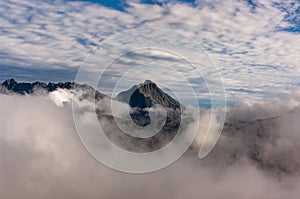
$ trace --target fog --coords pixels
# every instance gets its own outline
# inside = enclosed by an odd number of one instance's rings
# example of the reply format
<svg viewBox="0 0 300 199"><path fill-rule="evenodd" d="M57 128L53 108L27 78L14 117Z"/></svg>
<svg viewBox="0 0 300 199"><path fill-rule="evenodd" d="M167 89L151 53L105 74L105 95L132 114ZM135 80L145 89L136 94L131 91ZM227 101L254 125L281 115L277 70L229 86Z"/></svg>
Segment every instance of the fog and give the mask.
<svg viewBox="0 0 300 199"><path fill-rule="evenodd" d="M34 198L45 199L61 198L65 199L100 198L143 198L180 199L184 198L225 199L239 198L248 199L270 198L275 199L284 198L295 199L299 197L300 191L300 178L299 174L300 154L300 98L299 91L291 91L291 96L275 101L242 101L229 108L224 130L217 144L211 153L203 159L198 159L197 151L200 142L194 142L194 148L187 151L178 161L166 168L158 171L146 174L127 174L110 169L100 163L89 154L81 143L74 124L72 112L72 106L69 99L73 94L63 91L48 95L21 96L11 95L0 95L0 199ZM206 118L202 122L207 123Z"/></svg>

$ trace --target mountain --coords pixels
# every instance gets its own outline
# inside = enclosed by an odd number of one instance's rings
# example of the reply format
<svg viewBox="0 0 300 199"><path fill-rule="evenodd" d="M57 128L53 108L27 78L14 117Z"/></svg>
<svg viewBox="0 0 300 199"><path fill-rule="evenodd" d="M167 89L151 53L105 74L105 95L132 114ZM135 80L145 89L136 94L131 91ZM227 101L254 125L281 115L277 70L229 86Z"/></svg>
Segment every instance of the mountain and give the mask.
<svg viewBox="0 0 300 199"><path fill-rule="evenodd" d="M117 100L128 103L131 107L137 107L142 109L144 108L148 108L156 104L162 105L162 106L167 108L171 108L175 110L180 109L180 105L178 101L177 101L167 94L162 91L155 83L150 80L146 80L145 82L138 85L134 85L133 87L128 90L119 93L116 98Z"/></svg>
<svg viewBox="0 0 300 199"><path fill-rule="evenodd" d="M179 126L180 120L180 107L181 109L180 103L164 92L153 82L150 80L146 80L145 82L138 85L135 85L131 88L125 91L121 92L117 95L116 99L122 102L129 104L129 105L136 110L130 114L135 123L141 126L145 126L149 124L151 120L149 116L149 109L148 108L152 107L157 104L161 105L162 107L166 108L167 114L167 119L166 124L170 125L172 121L174 126Z"/></svg>

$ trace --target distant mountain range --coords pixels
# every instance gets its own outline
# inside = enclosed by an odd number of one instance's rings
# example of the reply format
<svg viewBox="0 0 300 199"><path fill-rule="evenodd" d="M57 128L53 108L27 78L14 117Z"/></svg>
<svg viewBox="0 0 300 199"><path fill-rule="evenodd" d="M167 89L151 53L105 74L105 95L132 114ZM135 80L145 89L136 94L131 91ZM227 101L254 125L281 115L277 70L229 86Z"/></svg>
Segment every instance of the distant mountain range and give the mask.
<svg viewBox="0 0 300 199"><path fill-rule="evenodd" d="M58 88L65 89L70 89L74 88L75 83L73 82L67 82L61 83L63 82L57 83L51 83L37 82L39 81L32 83L20 83L13 79L6 79L0 86L0 92L3 93L7 93L11 92L23 95L26 94L31 94L40 89L42 89L46 91L51 92L58 89Z"/></svg>
<svg viewBox="0 0 300 199"><path fill-rule="evenodd" d="M37 81L37 82L32 83L22 82L18 82L14 79L8 79L1 83L0 86L0 93L4 94L8 94L12 93L21 95L32 94L36 93L37 92L52 92L58 89L64 89L71 90L77 88L83 89L84 90L91 95L91 94L95 95L95 99L100 99L104 97L105 95L94 89L90 86L85 84L80 84L73 82L63 82L55 83L51 82L47 83Z"/></svg>
<svg viewBox="0 0 300 199"><path fill-rule="evenodd" d="M145 82L134 86L128 90L119 93L115 99L119 101L124 102L128 104L134 108L139 108L143 109L152 107L154 104L158 104L164 107L169 108L176 110L180 110L180 105L177 101L167 94L160 89L155 83L150 80L146 80ZM81 88L87 90L93 90L99 93L100 95L105 96L105 95L95 90L91 87L85 84L80 84L73 82L67 82L51 83L53 82L46 83L37 81L33 83L28 83L20 82L20 83L13 79L6 79L0 86L0 93L8 94L9 93L14 93L22 95L28 94L32 94L37 91L42 90L47 92L51 92L60 89L66 89L68 90L76 88L74 87Z"/></svg>

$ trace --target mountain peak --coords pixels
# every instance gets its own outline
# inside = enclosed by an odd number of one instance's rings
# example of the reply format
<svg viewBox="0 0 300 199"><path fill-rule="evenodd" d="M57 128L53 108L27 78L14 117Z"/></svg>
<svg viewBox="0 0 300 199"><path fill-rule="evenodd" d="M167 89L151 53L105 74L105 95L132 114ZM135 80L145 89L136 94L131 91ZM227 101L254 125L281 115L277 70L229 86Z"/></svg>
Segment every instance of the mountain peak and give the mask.
<svg viewBox="0 0 300 199"><path fill-rule="evenodd" d="M135 112L130 114L133 120L139 125L143 126L148 124L151 122L147 108L149 108L156 104L158 104L166 108L168 108L167 113L167 120L166 124L171 124L175 126L180 123L180 103L164 92L153 82L150 80L146 80L145 82L134 86L127 90L119 93L116 99L126 103L133 108L135 108Z"/></svg>
<svg viewBox="0 0 300 199"><path fill-rule="evenodd" d="M14 87L14 86L18 84L15 80L15 79L12 78L10 79L5 80L2 84L3 85L7 88L10 89Z"/></svg>
<svg viewBox="0 0 300 199"><path fill-rule="evenodd" d="M144 84L155 84L156 85L153 81L149 80L145 80Z"/></svg>
<svg viewBox="0 0 300 199"><path fill-rule="evenodd" d="M167 108L179 109L180 108L180 104L174 99L166 93L161 90L154 82L150 80L146 80L145 82L134 86L131 88L118 94L117 99L120 101L127 103L132 107L144 108L148 108L154 105L155 104L159 104Z"/></svg>

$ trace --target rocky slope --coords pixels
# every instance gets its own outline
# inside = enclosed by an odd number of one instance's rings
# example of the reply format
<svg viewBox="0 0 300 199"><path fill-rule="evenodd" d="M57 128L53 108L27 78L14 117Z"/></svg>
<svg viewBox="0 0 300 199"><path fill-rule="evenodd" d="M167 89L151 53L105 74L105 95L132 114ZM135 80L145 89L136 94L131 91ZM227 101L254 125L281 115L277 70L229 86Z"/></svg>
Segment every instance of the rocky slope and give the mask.
<svg viewBox="0 0 300 199"><path fill-rule="evenodd" d="M167 94L162 91L155 83L150 80L147 80L143 83L138 85L134 85L133 87L128 90L121 92L117 97L118 100L121 101L128 103L131 107L145 108L149 108L155 104L163 105L161 106L174 109L180 109L180 105L177 101Z"/></svg>
<svg viewBox="0 0 300 199"><path fill-rule="evenodd" d="M151 122L149 115L149 108L155 105L160 105L166 109L167 113L167 126L171 126L174 127L179 126L180 122L180 114L181 108L180 103L164 92L153 82L150 80L146 80L145 82L138 85L135 85L131 88L125 91L119 93L116 98L118 100L124 102L128 104L135 109L135 112L131 113L131 116L136 123L141 126L145 126Z"/></svg>

